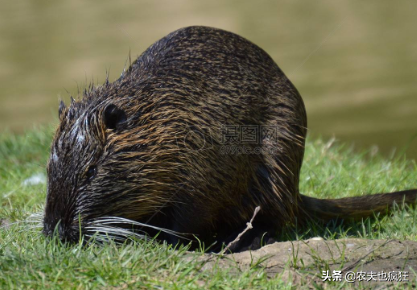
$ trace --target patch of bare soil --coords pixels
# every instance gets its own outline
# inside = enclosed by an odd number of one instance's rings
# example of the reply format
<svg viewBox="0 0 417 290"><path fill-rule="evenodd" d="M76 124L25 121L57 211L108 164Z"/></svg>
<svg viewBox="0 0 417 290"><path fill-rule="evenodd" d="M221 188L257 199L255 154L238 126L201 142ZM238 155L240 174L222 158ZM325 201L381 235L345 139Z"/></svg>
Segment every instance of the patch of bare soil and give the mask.
<svg viewBox="0 0 417 290"><path fill-rule="evenodd" d="M410 287L415 287L417 264L417 242L410 241L384 240L346 239L328 241L317 239L311 239L306 241L280 242L265 246L258 250L224 255L219 260L210 254L201 257L203 264L202 270L209 270L216 267L229 268L237 271L247 269L251 267L262 267L269 277L281 277L284 281L292 282L295 287L304 286L308 288L330 288L339 287L343 284L355 287L389 288L399 286L398 283Z"/></svg>

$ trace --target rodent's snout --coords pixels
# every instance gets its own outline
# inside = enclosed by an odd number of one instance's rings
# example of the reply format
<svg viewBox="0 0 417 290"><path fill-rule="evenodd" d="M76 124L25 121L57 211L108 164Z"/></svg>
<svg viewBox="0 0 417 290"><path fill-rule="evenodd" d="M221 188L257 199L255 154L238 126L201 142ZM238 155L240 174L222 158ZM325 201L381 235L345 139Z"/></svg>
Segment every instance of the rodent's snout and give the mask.
<svg viewBox="0 0 417 290"><path fill-rule="evenodd" d="M60 221L56 222L55 224L46 222L44 220L44 226L42 232L46 237L53 237L54 235L58 235L57 236L61 242L68 243L75 243L79 241L80 239L80 233L78 228L75 228L70 226L66 226Z"/></svg>

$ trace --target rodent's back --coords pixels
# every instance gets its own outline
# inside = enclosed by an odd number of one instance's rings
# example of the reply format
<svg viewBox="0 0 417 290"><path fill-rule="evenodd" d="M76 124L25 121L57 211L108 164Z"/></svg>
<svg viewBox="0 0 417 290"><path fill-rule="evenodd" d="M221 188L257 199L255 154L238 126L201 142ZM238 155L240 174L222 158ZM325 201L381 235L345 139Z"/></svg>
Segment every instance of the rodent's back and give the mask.
<svg viewBox="0 0 417 290"><path fill-rule="evenodd" d="M48 194L45 215L45 232L49 233L59 220L67 220L68 227L75 231L76 216L81 217L85 229L93 219L104 216L119 216L179 232L196 234L201 237L225 235L247 223L257 205L261 206L262 210L257 220L278 227L293 221L298 213L298 179L304 151L304 140L306 132L306 115L303 102L297 91L268 54L254 44L235 34L214 28L194 26L177 30L157 42L145 51L118 80L87 92L83 99L62 110L60 127L55 136L49 166L48 183ZM236 145L225 140L231 133L240 138L244 129L256 130L257 141L247 143L240 139ZM81 156L78 165L73 168L77 180L67 174L56 174L76 155ZM75 152L58 145L71 137L75 143L82 134L85 145ZM242 147L258 150L239 154L221 151L225 148ZM96 172L92 179L80 179L92 163ZM93 157L85 158L92 142L101 147ZM71 184L74 188L59 189L59 184ZM268 134L261 130L270 130Z"/></svg>

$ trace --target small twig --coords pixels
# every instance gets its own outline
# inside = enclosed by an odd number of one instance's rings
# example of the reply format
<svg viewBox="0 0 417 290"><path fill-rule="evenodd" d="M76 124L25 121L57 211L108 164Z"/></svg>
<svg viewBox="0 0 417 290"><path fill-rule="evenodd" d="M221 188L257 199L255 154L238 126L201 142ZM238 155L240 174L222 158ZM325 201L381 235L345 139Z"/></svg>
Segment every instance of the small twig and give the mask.
<svg viewBox="0 0 417 290"><path fill-rule="evenodd" d="M248 231L252 229L253 229L253 227L252 223L257 214L260 210L261 209L260 206L257 206L254 211L253 215L251 219L247 224L246 222L246 228L237 236L235 240L231 241L219 254L221 256L225 254L234 244L238 242L243 235Z"/></svg>
<svg viewBox="0 0 417 290"><path fill-rule="evenodd" d="M208 257L208 258L204 260L199 270L203 267L203 265L211 261L216 257L220 257L224 255L228 249L229 250L235 243L237 243L244 234L248 231L253 228L253 227L252 223L257 214L260 210L261 209L260 206L257 206L254 211L253 215L250 221L246 224L247 226L236 238L236 239L229 243L221 252L217 254L213 254Z"/></svg>

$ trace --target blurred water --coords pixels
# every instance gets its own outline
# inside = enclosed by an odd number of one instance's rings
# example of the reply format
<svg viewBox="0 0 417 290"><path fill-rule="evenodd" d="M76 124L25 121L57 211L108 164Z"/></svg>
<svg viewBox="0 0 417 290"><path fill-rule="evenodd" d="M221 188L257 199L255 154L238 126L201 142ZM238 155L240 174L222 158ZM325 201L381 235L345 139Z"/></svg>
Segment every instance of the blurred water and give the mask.
<svg viewBox="0 0 417 290"><path fill-rule="evenodd" d="M305 101L308 113L310 134L327 138L334 136L359 148L368 148L375 144L388 155L394 148L405 149L408 157L417 158L417 140L411 141L417 133L417 1L410 1L322 1L289 0L283 1L139 1L88 1L74 0L65 2L39 1L2 1L0 17L0 131L6 129L19 132L38 123L56 122L58 99L68 100L70 94L74 95L90 81L101 83L110 69L110 79L116 79L122 70L129 52L135 57L155 41L177 28L198 24L218 27L238 33L262 47L270 54L299 90Z"/></svg>

